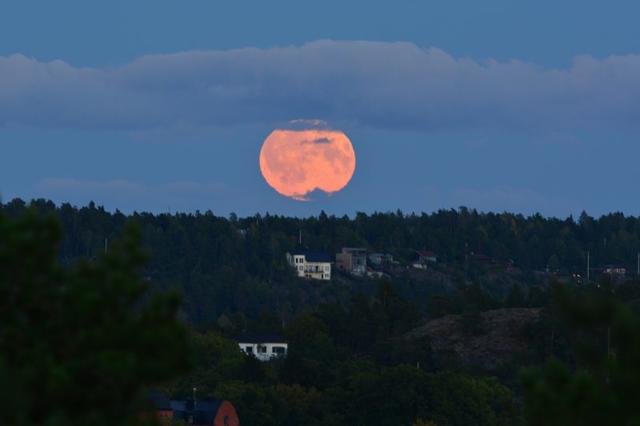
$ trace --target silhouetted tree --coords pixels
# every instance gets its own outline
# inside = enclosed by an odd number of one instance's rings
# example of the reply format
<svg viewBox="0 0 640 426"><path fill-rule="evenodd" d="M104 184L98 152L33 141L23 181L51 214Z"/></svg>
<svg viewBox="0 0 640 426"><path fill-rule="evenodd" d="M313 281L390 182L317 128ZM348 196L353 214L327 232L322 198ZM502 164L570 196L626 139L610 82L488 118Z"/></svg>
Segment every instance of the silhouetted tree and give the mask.
<svg viewBox="0 0 640 426"><path fill-rule="evenodd" d="M82 260L67 268L59 263L57 250L63 231L52 216L40 216L29 210L23 217L13 221L0 214L0 425L127 425L140 424L146 404L146 387L162 384L188 369L190 357L189 342L184 325L175 318L180 301L175 294L155 294L147 298L146 287L139 273L145 257L139 247L139 233L130 228L120 242L111 246L108 254L100 255L92 261Z"/></svg>

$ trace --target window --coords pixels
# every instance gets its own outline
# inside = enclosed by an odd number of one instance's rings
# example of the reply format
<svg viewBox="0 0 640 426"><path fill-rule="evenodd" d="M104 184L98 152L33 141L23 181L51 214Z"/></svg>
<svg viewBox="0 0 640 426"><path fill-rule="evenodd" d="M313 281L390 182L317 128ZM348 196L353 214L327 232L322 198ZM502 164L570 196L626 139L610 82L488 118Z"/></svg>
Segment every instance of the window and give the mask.
<svg viewBox="0 0 640 426"><path fill-rule="evenodd" d="M247 354L253 353L253 348L250 346L246 346L245 350Z"/></svg>
<svg viewBox="0 0 640 426"><path fill-rule="evenodd" d="M282 346L276 346L272 347L272 353L280 355L284 354L286 352L286 348Z"/></svg>
<svg viewBox="0 0 640 426"><path fill-rule="evenodd" d="M258 352L261 353L266 353L267 351L267 350L266 346L260 345L258 347Z"/></svg>

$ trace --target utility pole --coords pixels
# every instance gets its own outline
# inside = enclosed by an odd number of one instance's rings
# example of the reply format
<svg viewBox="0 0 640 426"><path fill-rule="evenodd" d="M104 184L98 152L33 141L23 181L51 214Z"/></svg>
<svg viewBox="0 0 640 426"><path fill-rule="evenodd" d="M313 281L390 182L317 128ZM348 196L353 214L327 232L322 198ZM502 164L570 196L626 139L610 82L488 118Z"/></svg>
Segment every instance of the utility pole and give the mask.
<svg viewBox="0 0 640 426"><path fill-rule="evenodd" d="M590 253L591 252L587 251L587 263L586 280L586 284L588 285L590 281Z"/></svg>
<svg viewBox="0 0 640 426"><path fill-rule="evenodd" d="M197 407L197 405L196 394L197 388L195 387L193 387L193 397L194 411Z"/></svg>
<svg viewBox="0 0 640 426"><path fill-rule="evenodd" d="M465 242L464 263L465 261L465 286L468 279L468 242Z"/></svg>
<svg viewBox="0 0 640 426"><path fill-rule="evenodd" d="M607 328L607 358L610 359L611 353L611 349L610 351L611 345L611 327L610 324Z"/></svg>
<svg viewBox="0 0 640 426"><path fill-rule="evenodd" d="M302 236L301 229L299 229L299 246L302 247Z"/></svg>
<svg viewBox="0 0 640 426"><path fill-rule="evenodd" d="M104 252L105 254L108 253L108 238L105 238L104 248Z"/></svg>
<svg viewBox="0 0 640 426"><path fill-rule="evenodd" d="M607 373L606 382L609 383L610 381L610 367L609 363L611 359L611 328L610 324L607 328Z"/></svg>

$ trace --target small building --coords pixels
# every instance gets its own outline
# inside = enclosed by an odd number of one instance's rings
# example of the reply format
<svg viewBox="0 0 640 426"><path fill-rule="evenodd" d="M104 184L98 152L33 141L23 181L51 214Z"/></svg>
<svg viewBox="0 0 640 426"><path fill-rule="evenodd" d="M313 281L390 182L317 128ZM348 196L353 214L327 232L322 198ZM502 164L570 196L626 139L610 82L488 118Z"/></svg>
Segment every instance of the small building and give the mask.
<svg viewBox="0 0 640 426"><path fill-rule="evenodd" d="M366 271L366 276L370 278L379 279L387 279L391 277L386 273L380 270L376 270L370 269Z"/></svg>
<svg viewBox="0 0 640 426"><path fill-rule="evenodd" d="M621 276L625 276L626 274L626 268L624 267L612 265L607 265L609 266L605 266L603 272L606 274Z"/></svg>
<svg viewBox="0 0 640 426"><path fill-rule="evenodd" d="M280 336L274 335L265 335L261 336L243 336L237 339L238 344L241 350L248 355L254 356L261 361L269 361L275 358L286 356L288 351L288 344L285 339Z"/></svg>
<svg viewBox="0 0 640 426"><path fill-rule="evenodd" d="M426 264L427 263L437 263L437 254L431 251L417 251L418 261L420 263Z"/></svg>
<svg viewBox="0 0 640 426"><path fill-rule="evenodd" d="M181 422L187 425L200 426L239 426L240 424L238 416L234 406L228 401L224 400L204 399L200 400L196 399L172 400L160 393L155 393L151 395L151 399L155 407L159 424L164 425L171 425L177 422Z"/></svg>
<svg viewBox="0 0 640 426"><path fill-rule="evenodd" d="M317 253L306 251L294 251L286 254L288 263L295 269L298 277L322 280L331 280L331 259L329 255L322 253Z"/></svg>
<svg viewBox="0 0 640 426"><path fill-rule="evenodd" d="M367 266L367 252L365 248L352 248L344 247L341 252L336 254L336 266L341 270L350 274L360 276L365 275Z"/></svg>
<svg viewBox="0 0 640 426"><path fill-rule="evenodd" d="M393 264L393 257L391 254L383 253L372 253L368 255L368 260L370 264L374 267L379 268Z"/></svg>
<svg viewBox="0 0 640 426"><path fill-rule="evenodd" d="M437 256L434 252L430 251L416 251L416 255L415 259L412 264L412 267L418 269L428 269L428 263L437 263Z"/></svg>

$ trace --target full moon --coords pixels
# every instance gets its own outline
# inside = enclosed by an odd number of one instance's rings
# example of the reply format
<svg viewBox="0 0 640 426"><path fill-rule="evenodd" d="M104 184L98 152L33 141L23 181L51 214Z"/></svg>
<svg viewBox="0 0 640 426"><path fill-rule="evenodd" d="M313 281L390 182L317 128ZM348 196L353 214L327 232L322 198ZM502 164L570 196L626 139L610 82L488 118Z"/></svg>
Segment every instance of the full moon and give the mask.
<svg viewBox="0 0 640 426"><path fill-rule="evenodd" d="M304 201L309 200L309 196L313 191L320 190L330 194L341 190L349 183L355 170L355 153L351 142L344 132L336 130L307 129L303 130L292 130L276 129L265 140L261 149L259 162L262 174L269 185L279 193L290 198Z"/></svg>

